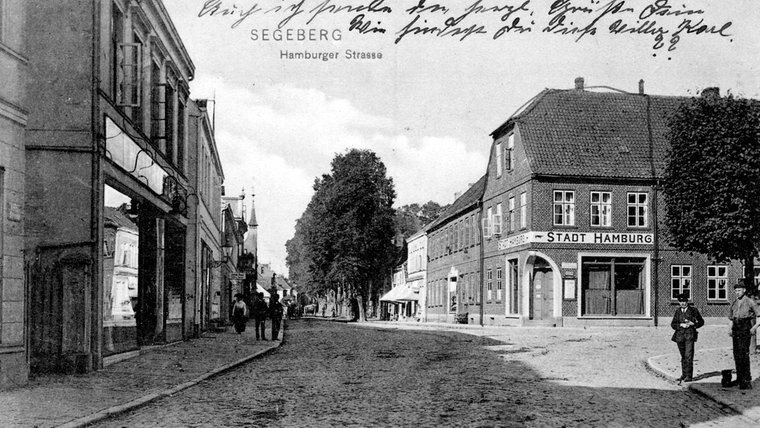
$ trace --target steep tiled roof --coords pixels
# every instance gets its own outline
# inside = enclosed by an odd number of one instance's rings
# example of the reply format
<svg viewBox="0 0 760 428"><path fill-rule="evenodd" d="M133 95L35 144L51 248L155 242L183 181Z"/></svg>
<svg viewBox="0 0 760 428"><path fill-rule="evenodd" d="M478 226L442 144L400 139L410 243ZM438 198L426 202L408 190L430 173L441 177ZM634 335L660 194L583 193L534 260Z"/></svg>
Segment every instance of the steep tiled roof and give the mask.
<svg viewBox="0 0 760 428"><path fill-rule="evenodd" d="M106 227L112 227L121 228L137 232L138 228L134 221L132 220L118 208L106 206L104 208L104 223Z"/></svg>
<svg viewBox="0 0 760 428"><path fill-rule="evenodd" d="M536 174L614 178L651 178L654 170L657 176L662 176L665 165L665 156L668 146L665 136L668 118L687 97L650 96L612 92L596 92L580 90L545 90L534 99L532 103L492 133L496 137L513 123L517 124L532 172Z"/></svg>
<svg viewBox="0 0 760 428"><path fill-rule="evenodd" d="M439 225L447 223L451 219L457 216L457 215L480 201L484 193L486 180L487 175L484 175L461 196L454 201L435 221L425 228L426 231L430 231L436 229Z"/></svg>

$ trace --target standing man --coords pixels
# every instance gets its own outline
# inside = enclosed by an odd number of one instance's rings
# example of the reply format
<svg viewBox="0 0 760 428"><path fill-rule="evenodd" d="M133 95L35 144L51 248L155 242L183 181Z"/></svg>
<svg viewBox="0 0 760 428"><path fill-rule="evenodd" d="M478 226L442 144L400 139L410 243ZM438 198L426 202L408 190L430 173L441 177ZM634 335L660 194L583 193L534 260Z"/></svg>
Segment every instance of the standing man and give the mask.
<svg viewBox="0 0 760 428"><path fill-rule="evenodd" d="M744 284L740 282L734 286L736 296L736 300L731 304L728 317L731 321L729 335L732 336L733 352L737 375L737 381L740 389L752 389L751 379L749 349L752 335L754 335L759 325L755 322L760 313L757 305L753 299L746 295L746 289Z"/></svg>
<svg viewBox="0 0 760 428"><path fill-rule="evenodd" d="M270 290L271 295L269 305L269 313L271 320L271 330L272 340L277 340L279 334L280 326L282 319L283 311L282 306L279 301L279 296L274 288Z"/></svg>
<svg viewBox="0 0 760 428"><path fill-rule="evenodd" d="M255 298L252 309L253 314L255 322L256 341L260 339L258 338L261 337L261 340L266 340L265 329L265 323L267 315L267 305L264 299L264 296L262 292L255 293Z"/></svg>
<svg viewBox="0 0 760 428"><path fill-rule="evenodd" d="M676 342L681 356L681 360L682 374L677 381L691 382L693 379L693 367L694 345L698 337L697 329L704 325L704 321L698 310L688 304L689 297L684 292L678 296L679 308L677 308L672 319L671 326L675 331L672 337L672 341Z"/></svg>

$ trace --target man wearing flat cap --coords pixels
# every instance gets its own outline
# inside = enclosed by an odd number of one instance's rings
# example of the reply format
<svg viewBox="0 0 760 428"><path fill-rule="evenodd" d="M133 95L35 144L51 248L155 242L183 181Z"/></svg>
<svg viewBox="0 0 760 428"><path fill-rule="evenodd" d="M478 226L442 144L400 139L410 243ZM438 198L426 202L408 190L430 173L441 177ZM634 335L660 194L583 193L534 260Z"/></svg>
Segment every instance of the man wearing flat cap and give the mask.
<svg viewBox="0 0 760 428"><path fill-rule="evenodd" d="M751 379L749 349L750 348L751 336L755 334L758 325L755 321L760 314L760 310L754 300L750 297L746 295L746 289L744 284L740 282L734 286L736 300L730 305L728 317L731 321L729 333L732 337L733 353L736 368L737 380L740 389L752 389Z"/></svg>
<svg viewBox="0 0 760 428"><path fill-rule="evenodd" d="M689 296L683 292L677 296L679 306L675 312L670 326L675 330L671 340L676 342L681 356L681 361L682 373L677 381L691 382L693 379L693 369L694 343L697 341L698 335L697 329L704 325L704 321L698 310L688 304Z"/></svg>

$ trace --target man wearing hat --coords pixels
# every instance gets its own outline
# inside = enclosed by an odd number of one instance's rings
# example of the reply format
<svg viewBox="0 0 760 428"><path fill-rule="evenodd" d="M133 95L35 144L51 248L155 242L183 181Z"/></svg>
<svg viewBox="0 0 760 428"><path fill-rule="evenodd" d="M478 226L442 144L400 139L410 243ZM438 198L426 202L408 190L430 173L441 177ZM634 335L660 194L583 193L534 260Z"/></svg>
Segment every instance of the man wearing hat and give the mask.
<svg viewBox="0 0 760 428"><path fill-rule="evenodd" d="M758 307L754 300L746 295L746 289L744 283L740 282L734 286L736 296L736 300L730 305L728 317L731 321L729 333L732 337L733 353L737 375L737 383L741 389L752 389L751 380L749 349L750 348L751 336L755 334L758 324L754 322L760 314Z"/></svg>
<svg viewBox="0 0 760 428"><path fill-rule="evenodd" d="M672 341L676 342L681 356L681 361L682 373L677 381L691 382L693 379L693 369L694 343L697 341L698 335L697 329L704 325L704 321L698 310L688 304L689 296L685 293L680 293L677 298L679 305L674 314L671 324L671 326L675 331L672 337Z"/></svg>

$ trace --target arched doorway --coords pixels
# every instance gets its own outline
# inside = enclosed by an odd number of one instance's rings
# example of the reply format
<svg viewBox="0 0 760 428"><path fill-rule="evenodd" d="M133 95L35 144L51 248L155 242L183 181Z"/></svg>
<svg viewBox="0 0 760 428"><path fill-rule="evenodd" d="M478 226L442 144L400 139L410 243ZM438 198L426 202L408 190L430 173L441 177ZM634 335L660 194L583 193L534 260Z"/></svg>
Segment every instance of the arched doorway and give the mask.
<svg viewBox="0 0 760 428"><path fill-rule="evenodd" d="M554 296L554 272L548 262L542 258L536 257L533 264L533 270L530 285L530 306L529 319L534 320L548 320L553 318Z"/></svg>

